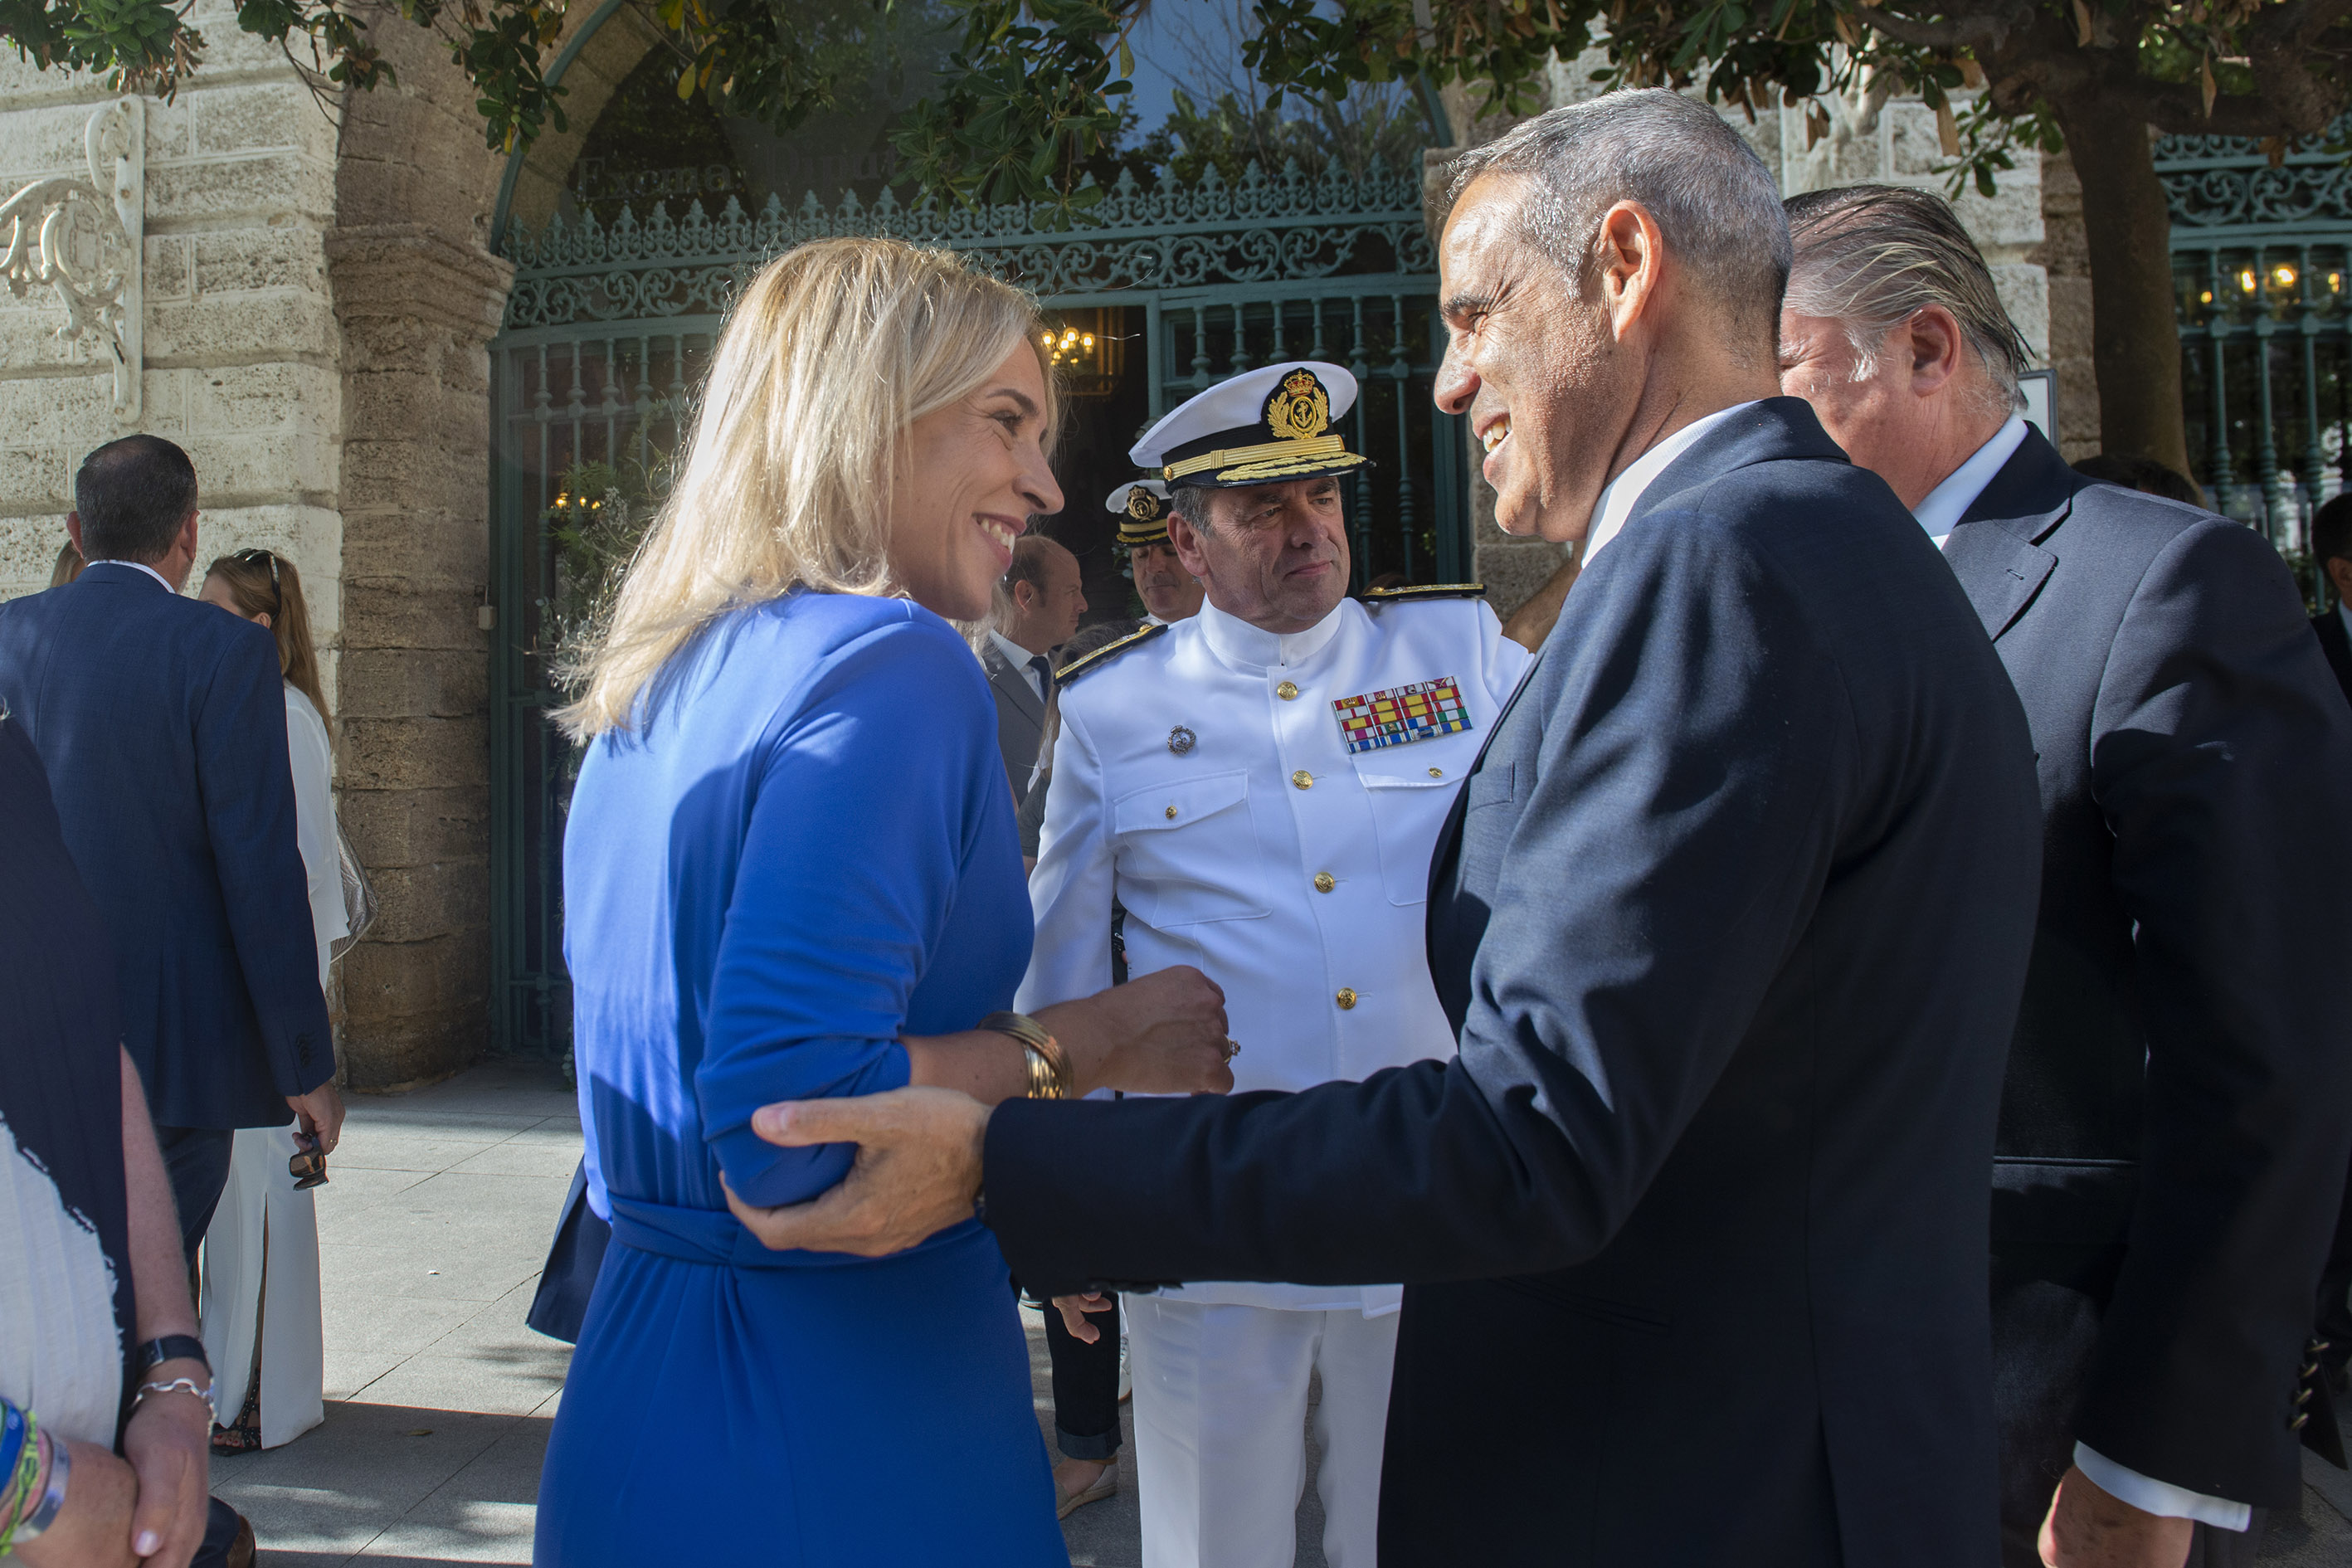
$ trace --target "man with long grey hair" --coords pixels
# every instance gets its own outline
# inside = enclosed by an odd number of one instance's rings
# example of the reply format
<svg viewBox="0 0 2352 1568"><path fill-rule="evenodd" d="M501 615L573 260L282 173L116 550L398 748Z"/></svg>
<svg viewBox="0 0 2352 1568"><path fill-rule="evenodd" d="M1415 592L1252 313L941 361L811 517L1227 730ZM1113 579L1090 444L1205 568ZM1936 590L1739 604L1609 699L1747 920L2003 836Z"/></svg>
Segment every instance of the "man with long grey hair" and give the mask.
<svg viewBox="0 0 2352 1568"><path fill-rule="evenodd" d="M1855 461L1880 473L1943 549L2022 697L2039 753L2045 853L2039 929L2007 1074L1995 1166L1991 1273L2002 1463L2003 1562L2147 1568L2253 1560L2253 1510L2297 1500L2296 1432L2331 1429L2307 1345L2315 1283L2352 1132L2352 1030L2329 996L2352 858L2332 816L2352 785L2352 733L2284 565L2258 534L2196 508L2084 479L2016 412L2023 349L1976 248L1946 203L1924 191L1858 185L1790 199L1797 257L1782 322L1782 386L1808 398Z"/></svg>
<svg viewBox="0 0 2352 1568"><path fill-rule="evenodd" d="M1982 1253L1999 1079L2030 951L2040 842L2030 742L2019 704L1965 596L1886 486L1847 462L1801 401L1775 396L1773 340L1790 242L1771 175L1706 106L1669 91L1633 91L1549 111L1460 163L1439 247L1448 346L1434 395L1478 436L1505 529L1586 546L1586 564L1549 637L1464 780L1426 881L1429 971L1460 1054L1286 1094L1000 1107L919 1093L763 1108L753 1125L773 1142L858 1142L856 1172L813 1205L738 1213L770 1246L895 1247L968 1215L985 1174L985 1218L1024 1280L1058 1292L1097 1280L1405 1281L1380 1503L1381 1563L1982 1568L1994 1537L1995 1447ZM1202 784L1222 765L1201 732Z"/></svg>

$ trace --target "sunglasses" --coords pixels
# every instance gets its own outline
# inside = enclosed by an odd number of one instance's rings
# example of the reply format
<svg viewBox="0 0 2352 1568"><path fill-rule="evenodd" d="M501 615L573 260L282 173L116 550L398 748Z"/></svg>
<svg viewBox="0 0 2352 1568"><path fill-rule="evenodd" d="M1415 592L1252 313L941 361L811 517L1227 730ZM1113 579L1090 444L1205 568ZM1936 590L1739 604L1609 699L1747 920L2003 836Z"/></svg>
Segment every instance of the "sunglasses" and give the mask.
<svg viewBox="0 0 2352 1568"><path fill-rule="evenodd" d="M326 1156L317 1146L314 1135L297 1133L298 1151L289 1161L289 1173L295 1179L295 1190L305 1190L327 1184L329 1179L326 1171Z"/></svg>
<svg viewBox="0 0 2352 1568"><path fill-rule="evenodd" d="M283 602L283 592L279 575L278 559L272 551L257 548L247 548L235 552L232 558L248 565L267 565L271 577L274 596L282 607Z"/></svg>

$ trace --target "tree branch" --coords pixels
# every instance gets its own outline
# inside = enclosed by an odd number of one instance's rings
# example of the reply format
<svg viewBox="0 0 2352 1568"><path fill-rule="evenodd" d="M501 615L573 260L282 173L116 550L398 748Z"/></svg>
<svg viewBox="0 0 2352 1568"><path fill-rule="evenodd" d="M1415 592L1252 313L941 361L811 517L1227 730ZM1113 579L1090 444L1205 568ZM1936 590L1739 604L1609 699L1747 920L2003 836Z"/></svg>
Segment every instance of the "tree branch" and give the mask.
<svg viewBox="0 0 2352 1568"><path fill-rule="evenodd" d="M2004 42L2012 24L2010 16L1986 12L1934 21L1904 16L1866 5L1856 7L1853 13L1856 20L1898 42L1923 48L1940 50L1968 49L1972 51L1997 49Z"/></svg>
<svg viewBox="0 0 2352 1568"><path fill-rule="evenodd" d="M2319 49L2320 39L2352 14L2352 0L2288 0L2285 4L2261 13L2248 31L2248 56L2256 78L2285 129L2298 134L2314 134L2325 130L2345 109L2347 97L2340 70L2323 75L2313 68L2317 64L2343 65L2341 52Z"/></svg>

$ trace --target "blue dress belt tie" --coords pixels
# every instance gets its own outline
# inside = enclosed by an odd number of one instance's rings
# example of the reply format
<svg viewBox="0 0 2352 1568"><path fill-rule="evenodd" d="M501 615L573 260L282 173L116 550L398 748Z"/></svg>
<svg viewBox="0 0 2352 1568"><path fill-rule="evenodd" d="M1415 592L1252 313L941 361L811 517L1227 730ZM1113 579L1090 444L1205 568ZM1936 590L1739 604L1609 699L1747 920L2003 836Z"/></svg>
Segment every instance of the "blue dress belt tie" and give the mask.
<svg viewBox="0 0 2352 1568"><path fill-rule="evenodd" d="M868 1264L877 1260L852 1254L800 1249L772 1250L764 1246L729 1212L661 1205L608 1194L614 1241L635 1249L691 1264L736 1268L773 1269ZM934 1235L918 1247L927 1248L961 1237L978 1222L969 1221Z"/></svg>

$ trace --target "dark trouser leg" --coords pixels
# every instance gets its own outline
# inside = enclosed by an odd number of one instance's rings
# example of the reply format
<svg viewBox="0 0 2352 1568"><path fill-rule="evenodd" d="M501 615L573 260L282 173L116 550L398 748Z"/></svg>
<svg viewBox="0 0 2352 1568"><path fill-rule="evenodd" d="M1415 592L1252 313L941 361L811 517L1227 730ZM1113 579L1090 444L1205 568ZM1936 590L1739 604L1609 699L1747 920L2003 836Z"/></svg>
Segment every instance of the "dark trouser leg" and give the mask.
<svg viewBox="0 0 2352 1568"><path fill-rule="evenodd" d="M1059 1311L1049 1303L1044 1314L1052 1373L1057 1446L1069 1458L1102 1461L1115 1457L1122 1442L1118 1415L1118 1317L1113 1295L1113 1310L1087 1315L1100 1332L1095 1344L1086 1344L1065 1328Z"/></svg>
<svg viewBox="0 0 2352 1568"><path fill-rule="evenodd" d="M2347 1296L2352 1296L2352 1173L2348 1173L2346 1191L2331 1247L2321 1275L2316 1321L2316 1337L2328 1342L2328 1349L2319 1353L2325 1365L2341 1372L2352 1360L2352 1306L2347 1306Z"/></svg>
<svg viewBox="0 0 2352 1568"><path fill-rule="evenodd" d="M1993 1291L1995 1400L2000 1438L2000 1547L2003 1568L2042 1568L2037 1536L2058 1484L2072 1462L2074 1415L2098 1332L2097 1310L2088 1297L2042 1279Z"/></svg>
<svg viewBox="0 0 2352 1568"><path fill-rule="evenodd" d="M182 1229L185 1256L191 1267L225 1188L230 1167L234 1133L232 1130L157 1127L156 1131Z"/></svg>

